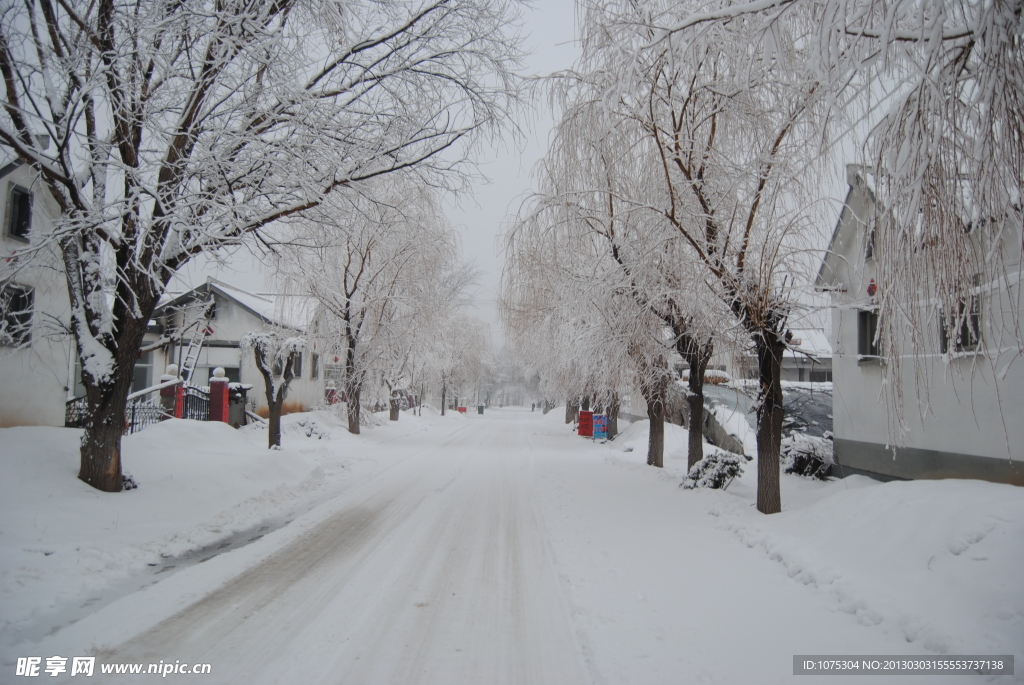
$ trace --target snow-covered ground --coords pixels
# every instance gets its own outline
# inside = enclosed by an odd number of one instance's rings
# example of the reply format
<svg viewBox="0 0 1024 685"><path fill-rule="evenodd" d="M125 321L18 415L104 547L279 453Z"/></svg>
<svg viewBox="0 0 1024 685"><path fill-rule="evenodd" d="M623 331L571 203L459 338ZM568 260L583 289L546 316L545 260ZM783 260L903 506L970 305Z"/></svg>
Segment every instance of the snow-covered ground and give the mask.
<svg viewBox="0 0 1024 685"><path fill-rule="evenodd" d="M97 493L75 479L78 430L26 428L0 430L2 521L0 527L0 681L13 680L16 657L95 654L99 663L204 662L213 667L201 682L542 683L813 682L791 674L795 654L1016 654L1024 643L1024 489L973 481L877 483L860 476L824 483L783 475L783 513L766 518L755 511L756 461L724 492L679 489L686 462L686 431L666 426L666 469L646 467L647 422L634 423L616 440L602 445L573 435L557 410L547 415L509 407L480 416L411 416L350 436L337 418L325 413L287 416L283 451L266 451L264 431L171 421L124 439L124 462L141 488L114 496ZM928 676L926 682L1024 682L1024 668L1015 677Z"/></svg>

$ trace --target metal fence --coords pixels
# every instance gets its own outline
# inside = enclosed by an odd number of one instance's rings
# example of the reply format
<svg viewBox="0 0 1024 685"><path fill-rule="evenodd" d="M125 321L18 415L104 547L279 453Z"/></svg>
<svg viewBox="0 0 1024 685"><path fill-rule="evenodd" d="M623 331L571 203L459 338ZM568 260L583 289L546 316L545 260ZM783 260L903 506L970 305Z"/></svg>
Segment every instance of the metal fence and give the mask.
<svg viewBox="0 0 1024 685"><path fill-rule="evenodd" d="M135 433L151 425L172 417L162 408L158 402L137 400L129 402L126 408L126 434Z"/></svg>
<svg viewBox="0 0 1024 685"><path fill-rule="evenodd" d="M87 403L85 397L71 399L66 402L65 417L65 427L74 428L84 428L87 415Z"/></svg>
<svg viewBox="0 0 1024 685"><path fill-rule="evenodd" d="M125 434L135 433L153 424L173 417L173 413L166 411L158 401L137 399L128 402L125 409ZM182 418L204 421L209 421L210 401L210 394L194 387L186 387L183 392L182 403ZM84 428L88 418L87 400L84 396L67 400L65 408L65 427L74 428Z"/></svg>
<svg viewBox="0 0 1024 685"><path fill-rule="evenodd" d="M182 414L181 418L203 421L209 420L210 408L210 394L199 389L193 386L187 386L183 388L182 397Z"/></svg>

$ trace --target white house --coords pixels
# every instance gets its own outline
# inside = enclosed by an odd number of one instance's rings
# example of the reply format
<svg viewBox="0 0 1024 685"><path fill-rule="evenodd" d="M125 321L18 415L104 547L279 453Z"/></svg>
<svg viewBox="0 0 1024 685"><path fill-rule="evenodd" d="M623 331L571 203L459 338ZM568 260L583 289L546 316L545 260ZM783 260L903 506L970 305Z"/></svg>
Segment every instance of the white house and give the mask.
<svg viewBox="0 0 1024 685"><path fill-rule="evenodd" d="M44 241L60 216L59 208L32 168L18 161L0 164L0 212L0 401L0 427L23 425L64 426L66 401L84 394L74 341L70 331L70 308L62 261L57 246ZM224 366L230 379L253 385L249 397L256 412L266 406L264 383L251 354L242 353L237 344L246 333L276 327L302 335L311 316L309 303L298 297L283 307L280 296L254 295L211 279L203 286L164 301L151 322L143 344L156 343L164 333L177 330L187 316L195 316L188 305L213 299L212 317L206 324L208 331L192 383L205 386L213 368ZM323 370L315 343L300 359L300 374L290 386L286 411L297 411L323 402ZM133 392L155 385L168 363L179 362L185 344L170 344L143 354L134 367Z"/></svg>
<svg viewBox="0 0 1024 685"><path fill-rule="evenodd" d="M305 335L316 307L308 298L266 294L254 294L208 277L206 283L184 293L175 295L160 305L154 313L153 320L160 332L180 334L181 342L169 344L153 356L152 364L159 370L172 362L181 368L193 333L205 331L204 340L191 381L194 385L205 386L214 368L224 367L228 380L254 386L247 395L254 411L265 413L267 405L264 379L256 367L253 351L240 349L239 341L250 332L278 329L293 335ZM297 372L286 397L285 412L300 411L324 403L324 362L333 360L321 360L320 350L322 343L314 338L310 343L311 348L297 357Z"/></svg>
<svg viewBox="0 0 1024 685"><path fill-rule="evenodd" d="M0 190L3 200L0 204L0 305L0 414L0 427L19 425L64 425L64 406L73 372L72 339L69 330L70 308L61 258L56 245L42 241L60 215L59 207L31 167L17 160L0 166Z"/></svg>
<svg viewBox="0 0 1024 685"><path fill-rule="evenodd" d="M831 295L834 447L841 473L862 472L897 478L973 478L1024 485L1024 361L1016 357L1024 314L1020 292L1020 234L1006 256L1009 279L1000 283L976 283L977 298L997 298L991 305L977 309L992 318L986 322L980 314L971 318L979 335L968 342L949 345L937 315L933 331L927 331L923 354L929 358L919 366L927 376L927 409L922 419L911 350L880 350L875 336L879 317L873 298L876 289L873 233L874 195L862 168L850 164L847 169L849 191L815 285ZM897 353L906 358L903 393L908 430L903 432L894 426L881 384L888 381L886 360ZM995 380L993 369L999 369L1000 378ZM922 308L936 304L918 303Z"/></svg>

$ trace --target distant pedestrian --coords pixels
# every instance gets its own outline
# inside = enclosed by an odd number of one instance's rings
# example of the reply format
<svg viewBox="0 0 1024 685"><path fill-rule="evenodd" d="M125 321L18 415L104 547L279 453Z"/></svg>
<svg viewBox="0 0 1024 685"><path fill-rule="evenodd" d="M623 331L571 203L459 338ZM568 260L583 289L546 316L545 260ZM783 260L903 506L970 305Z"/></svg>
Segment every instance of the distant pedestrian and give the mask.
<svg viewBox="0 0 1024 685"><path fill-rule="evenodd" d="M535 409L535 403L531 403L531 411L532 413Z"/></svg>

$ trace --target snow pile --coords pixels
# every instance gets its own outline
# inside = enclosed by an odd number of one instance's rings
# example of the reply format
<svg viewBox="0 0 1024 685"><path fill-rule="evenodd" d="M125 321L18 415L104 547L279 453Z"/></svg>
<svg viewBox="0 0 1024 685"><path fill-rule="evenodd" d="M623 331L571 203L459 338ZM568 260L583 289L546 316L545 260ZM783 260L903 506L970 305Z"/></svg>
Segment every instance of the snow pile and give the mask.
<svg viewBox="0 0 1024 685"><path fill-rule="evenodd" d="M735 437L742 443L745 455L757 455L756 429L751 426L745 414L741 411L723 405L717 404L710 409L711 413L726 432Z"/></svg>

